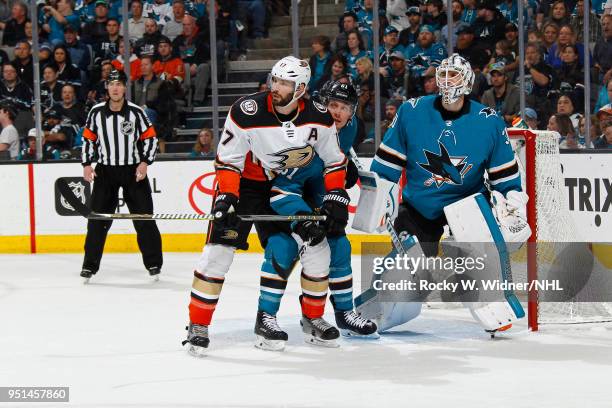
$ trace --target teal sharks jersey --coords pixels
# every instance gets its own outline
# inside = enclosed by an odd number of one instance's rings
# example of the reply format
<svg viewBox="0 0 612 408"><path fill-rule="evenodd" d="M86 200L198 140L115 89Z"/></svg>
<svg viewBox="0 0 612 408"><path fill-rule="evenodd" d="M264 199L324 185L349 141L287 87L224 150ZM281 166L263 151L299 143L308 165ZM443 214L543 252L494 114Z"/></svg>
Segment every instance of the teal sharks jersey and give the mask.
<svg viewBox="0 0 612 408"><path fill-rule="evenodd" d="M504 122L493 109L466 98L462 110L454 113L443 110L440 96L427 96L408 100L402 104L384 137L371 165L371 170L388 180L397 182L405 168L407 182L402 191L402 198L429 220L442 216L444 207L477 192L486 193L488 189L484 179L487 174L489 187L505 194L510 190L521 190L521 184L519 168L507 134Z"/></svg>

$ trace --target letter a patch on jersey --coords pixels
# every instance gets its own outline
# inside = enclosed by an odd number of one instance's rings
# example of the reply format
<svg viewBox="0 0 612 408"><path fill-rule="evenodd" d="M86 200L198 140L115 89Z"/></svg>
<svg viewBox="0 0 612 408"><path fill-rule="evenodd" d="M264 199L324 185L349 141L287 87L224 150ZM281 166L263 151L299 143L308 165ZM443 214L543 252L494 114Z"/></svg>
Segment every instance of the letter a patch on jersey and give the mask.
<svg viewBox="0 0 612 408"><path fill-rule="evenodd" d="M318 133L316 128L312 128L310 132L310 134L307 140L310 142L311 140L315 140L313 141L316 142L318 138Z"/></svg>

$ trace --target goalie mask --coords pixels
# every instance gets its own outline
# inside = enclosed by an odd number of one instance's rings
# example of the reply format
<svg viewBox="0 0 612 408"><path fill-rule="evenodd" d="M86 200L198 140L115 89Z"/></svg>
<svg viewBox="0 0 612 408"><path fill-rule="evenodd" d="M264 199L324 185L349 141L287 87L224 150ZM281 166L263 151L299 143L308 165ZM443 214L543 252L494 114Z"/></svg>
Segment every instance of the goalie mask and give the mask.
<svg viewBox="0 0 612 408"><path fill-rule="evenodd" d="M297 100L305 94L307 85L311 77L311 71L308 62L292 56L287 56L278 61L273 67L269 79L269 88L272 89L272 79L275 78L293 82L294 84L294 92L291 101L286 106L291 104ZM304 86L303 90L299 92L299 87L303 84Z"/></svg>
<svg viewBox="0 0 612 408"><path fill-rule="evenodd" d="M475 76L468 61L456 53L445 59L444 59L436 69L436 81L443 103L447 104L451 104L459 100L462 95L467 95L471 92Z"/></svg>

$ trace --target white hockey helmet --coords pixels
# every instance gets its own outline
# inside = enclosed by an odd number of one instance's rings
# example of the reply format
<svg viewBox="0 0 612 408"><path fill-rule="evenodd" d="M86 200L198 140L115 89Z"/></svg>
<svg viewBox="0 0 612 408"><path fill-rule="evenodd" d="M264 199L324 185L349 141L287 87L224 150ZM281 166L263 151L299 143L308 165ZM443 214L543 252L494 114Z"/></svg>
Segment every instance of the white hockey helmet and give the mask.
<svg viewBox="0 0 612 408"><path fill-rule="evenodd" d="M451 56L443 60L436 69L436 82L442 99L445 104L451 104L457 101L461 96L470 94L472 89L475 77L469 62L458 54L452 54Z"/></svg>
<svg viewBox="0 0 612 408"><path fill-rule="evenodd" d="M299 59L293 56L287 56L278 61L273 67L271 73L271 78L277 78L293 82L295 83L294 92L294 96L288 105L294 102L302 96L306 92L306 88L311 78L311 72L310 67L307 61ZM304 90L298 93L298 89L301 84L304 84Z"/></svg>

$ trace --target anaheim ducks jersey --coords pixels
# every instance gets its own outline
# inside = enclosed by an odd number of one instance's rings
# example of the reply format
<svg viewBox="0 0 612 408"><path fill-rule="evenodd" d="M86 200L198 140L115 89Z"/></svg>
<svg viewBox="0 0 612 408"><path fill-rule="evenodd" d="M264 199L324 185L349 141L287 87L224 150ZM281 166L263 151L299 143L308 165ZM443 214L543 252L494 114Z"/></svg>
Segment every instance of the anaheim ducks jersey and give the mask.
<svg viewBox="0 0 612 408"><path fill-rule="evenodd" d="M271 93L263 92L243 97L233 104L227 117L222 135L218 146L215 166L219 183L219 191L223 193L232 193L238 195L240 177L259 179L263 174L268 180L284 170L307 167L314 159L316 153L324 163L324 182L326 190L344 187L346 158L340 149L335 124L325 106L312 101L299 100L296 116L288 121L282 122L273 109ZM254 171L253 166L260 167L262 172Z"/></svg>

